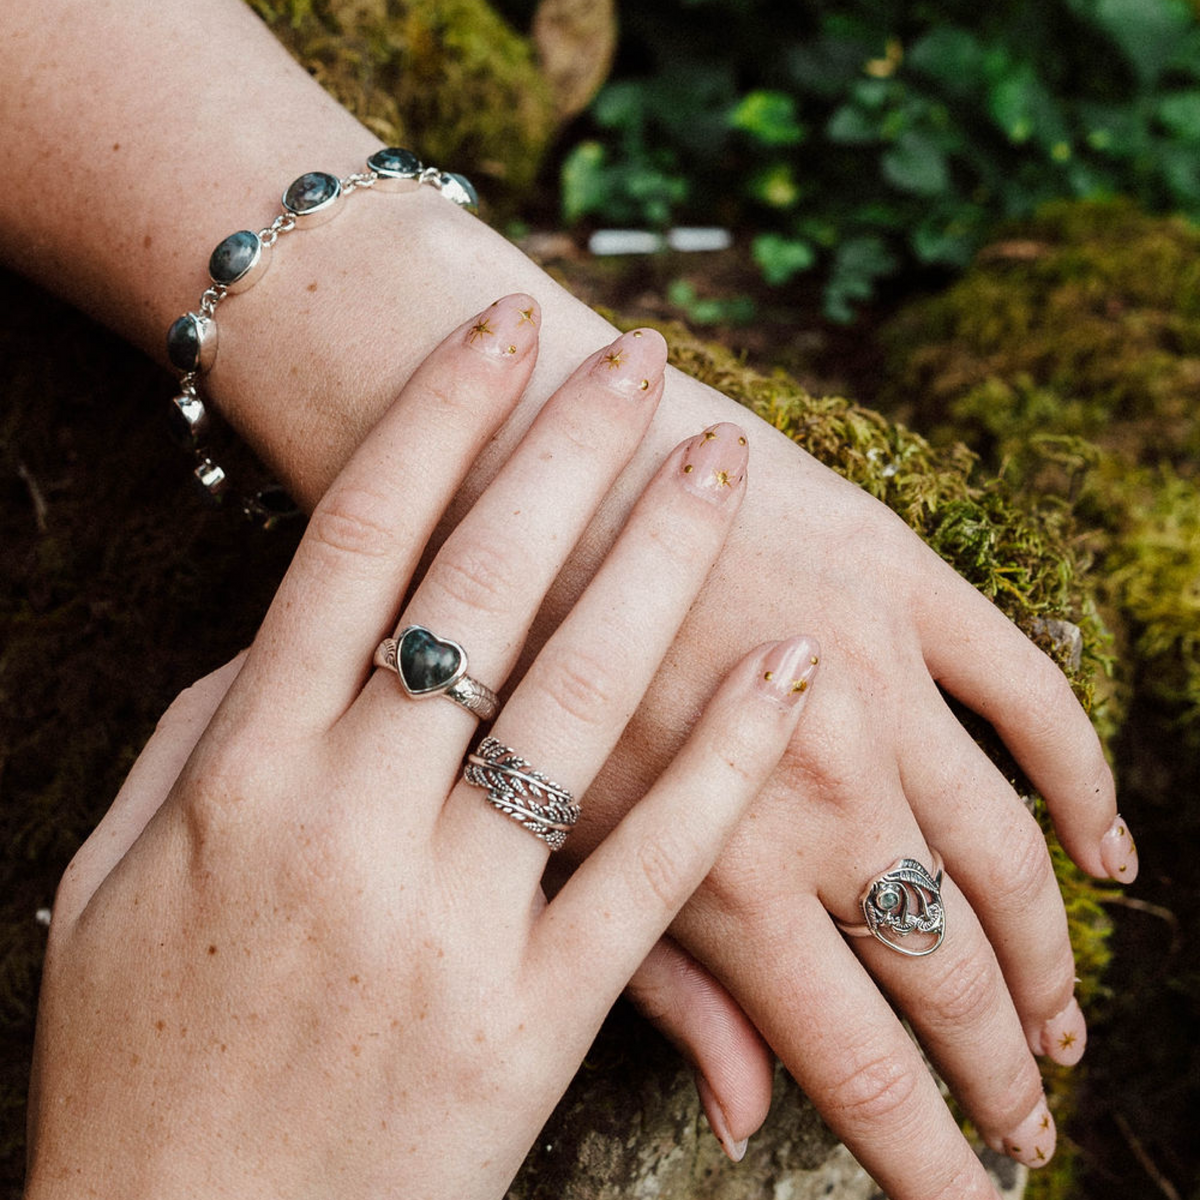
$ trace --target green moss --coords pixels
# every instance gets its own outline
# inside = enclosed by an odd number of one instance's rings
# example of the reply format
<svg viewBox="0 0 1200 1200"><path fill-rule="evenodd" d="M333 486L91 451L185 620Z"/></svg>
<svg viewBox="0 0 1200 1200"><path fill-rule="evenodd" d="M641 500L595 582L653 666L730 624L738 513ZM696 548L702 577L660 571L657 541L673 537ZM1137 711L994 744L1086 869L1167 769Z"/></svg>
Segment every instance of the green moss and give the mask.
<svg viewBox="0 0 1200 1200"><path fill-rule="evenodd" d="M412 146L425 161L468 174L490 201L508 206L531 185L556 122L550 90L538 69L531 43L508 26L484 0L247 0L292 54L347 108L387 144Z"/></svg>
<svg viewBox="0 0 1200 1200"><path fill-rule="evenodd" d="M1098 544L1102 600L1137 653L1126 683L1170 708L1191 742L1200 744L1200 615L1194 598L1200 586L1200 554L1194 524L1200 498L1200 230L1183 220L1146 217L1128 203L1057 204L983 253L975 267L944 295L908 308L888 330L893 381L884 402L903 405L937 442L962 439L1021 491L1060 496L1105 534Z"/></svg>

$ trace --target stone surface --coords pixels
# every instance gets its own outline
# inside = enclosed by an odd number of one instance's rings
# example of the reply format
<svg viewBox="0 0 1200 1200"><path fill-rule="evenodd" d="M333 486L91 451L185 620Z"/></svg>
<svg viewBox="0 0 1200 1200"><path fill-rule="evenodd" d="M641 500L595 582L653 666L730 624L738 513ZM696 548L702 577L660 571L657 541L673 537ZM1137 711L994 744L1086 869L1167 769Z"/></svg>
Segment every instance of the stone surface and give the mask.
<svg viewBox="0 0 1200 1200"><path fill-rule="evenodd" d="M401 676L409 691L418 694L435 691L451 681L462 663L462 653L456 645L439 639L429 631L421 627L413 627L406 632L400 641L398 660Z"/></svg>
<svg viewBox="0 0 1200 1200"><path fill-rule="evenodd" d="M368 165L374 170L382 174L411 178L420 175L423 169L422 161L410 150L397 147L388 147L371 155L368 160Z"/></svg>
<svg viewBox="0 0 1200 1200"><path fill-rule="evenodd" d="M209 275L215 283L229 285L238 282L255 264L261 251L260 239L253 231L241 230L226 237L212 252L209 262Z"/></svg>
<svg viewBox="0 0 1200 1200"><path fill-rule="evenodd" d="M170 362L179 370L185 372L193 372L198 368L201 342L196 316L188 312L176 319L170 327L167 336L167 349Z"/></svg>
<svg viewBox="0 0 1200 1200"><path fill-rule="evenodd" d="M340 184L336 177L325 172L315 171L306 173L295 180L284 193L283 204L290 211L301 215L315 210L326 204L336 197L340 189Z"/></svg>

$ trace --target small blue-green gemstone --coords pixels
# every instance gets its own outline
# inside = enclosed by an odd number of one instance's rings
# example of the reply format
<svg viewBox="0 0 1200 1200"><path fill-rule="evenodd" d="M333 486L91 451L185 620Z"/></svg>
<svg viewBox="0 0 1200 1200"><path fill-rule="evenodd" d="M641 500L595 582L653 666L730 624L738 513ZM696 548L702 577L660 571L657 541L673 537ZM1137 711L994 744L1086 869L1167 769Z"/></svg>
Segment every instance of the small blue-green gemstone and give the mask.
<svg viewBox="0 0 1200 1200"><path fill-rule="evenodd" d="M200 333L195 316L190 313L181 316L171 324L167 337L167 349L170 362L179 370L185 372L193 372L198 368L201 344Z"/></svg>
<svg viewBox="0 0 1200 1200"><path fill-rule="evenodd" d="M213 250L209 262L209 274L215 283L227 286L237 282L254 265L260 250L260 240L256 234L247 230L241 230L228 236Z"/></svg>
<svg viewBox="0 0 1200 1200"><path fill-rule="evenodd" d="M292 183L284 194L283 201L286 208L295 213L302 214L313 210L326 203L337 195L340 189L339 180L334 176L324 172L310 172L301 176Z"/></svg>
<svg viewBox="0 0 1200 1200"><path fill-rule="evenodd" d="M412 151L397 147L389 147L376 152L367 159L369 168L381 174L406 178L420 176L424 166L419 159Z"/></svg>

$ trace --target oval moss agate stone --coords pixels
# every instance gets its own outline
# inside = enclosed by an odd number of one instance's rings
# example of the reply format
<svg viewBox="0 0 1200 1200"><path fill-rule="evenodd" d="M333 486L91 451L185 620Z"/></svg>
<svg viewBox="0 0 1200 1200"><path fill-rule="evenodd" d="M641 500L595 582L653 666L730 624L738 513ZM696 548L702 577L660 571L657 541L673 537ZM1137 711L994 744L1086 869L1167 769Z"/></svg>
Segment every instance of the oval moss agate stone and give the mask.
<svg viewBox="0 0 1200 1200"><path fill-rule="evenodd" d="M257 234L248 230L240 230L226 237L212 252L209 262L209 273L213 282L231 289L248 278L259 263L262 252L262 244Z"/></svg>
<svg viewBox="0 0 1200 1200"><path fill-rule="evenodd" d="M321 210L333 203L339 197L341 188L339 180L333 175L323 172L308 172L296 179L285 192L282 199L283 206L290 212L298 216L309 215Z"/></svg>
<svg viewBox="0 0 1200 1200"><path fill-rule="evenodd" d="M373 153L367 160L370 169L383 176L399 178L414 178L420 175L423 169L423 165L417 155L408 149L397 147L389 147Z"/></svg>
<svg viewBox="0 0 1200 1200"><path fill-rule="evenodd" d="M197 319L194 314L188 313L176 319L169 328L167 336L167 351L170 362L179 370L185 372L192 372L198 369L199 363L201 342Z"/></svg>

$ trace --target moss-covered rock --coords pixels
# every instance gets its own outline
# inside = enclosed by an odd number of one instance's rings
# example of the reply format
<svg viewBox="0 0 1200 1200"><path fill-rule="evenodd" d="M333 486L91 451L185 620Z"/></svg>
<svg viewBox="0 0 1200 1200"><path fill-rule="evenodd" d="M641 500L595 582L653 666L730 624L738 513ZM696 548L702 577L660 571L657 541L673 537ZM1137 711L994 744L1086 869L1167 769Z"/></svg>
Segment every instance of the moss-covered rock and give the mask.
<svg viewBox="0 0 1200 1200"><path fill-rule="evenodd" d="M292 54L349 110L387 144L412 146L426 162L467 174L495 203L510 204L532 183L557 120L552 90L540 71L532 42L509 27L484 0L248 0Z"/></svg>
<svg viewBox="0 0 1200 1200"><path fill-rule="evenodd" d="M1101 596L1134 648L1126 683L1166 706L1194 750L1200 752L1200 547L1195 521L1200 507L1200 229L1181 219L1149 218L1127 203L1056 204L982 253L975 267L946 293L904 311L888 332L892 364L887 402L902 405L939 443L962 439L1021 491L1063 496L1099 531Z"/></svg>

